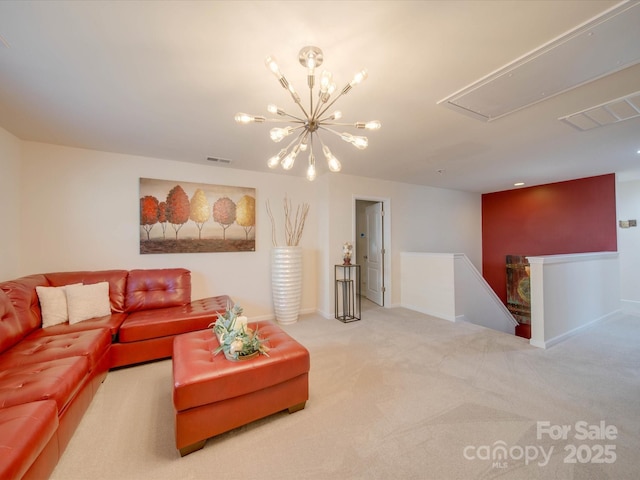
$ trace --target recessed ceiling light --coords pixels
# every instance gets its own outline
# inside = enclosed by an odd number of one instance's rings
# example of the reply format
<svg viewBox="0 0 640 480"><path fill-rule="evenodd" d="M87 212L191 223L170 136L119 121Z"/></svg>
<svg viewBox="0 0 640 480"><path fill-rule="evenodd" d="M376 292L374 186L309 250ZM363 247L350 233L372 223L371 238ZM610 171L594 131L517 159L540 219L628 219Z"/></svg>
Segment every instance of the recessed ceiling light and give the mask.
<svg viewBox="0 0 640 480"><path fill-rule="evenodd" d="M513 186L523 186L526 184L523 182L518 182L513 184L515 185Z"/></svg>
<svg viewBox="0 0 640 480"><path fill-rule="evenodd" d="M639 154L640 154L640 148L639 151L638 149L636 153Z"/></svg>

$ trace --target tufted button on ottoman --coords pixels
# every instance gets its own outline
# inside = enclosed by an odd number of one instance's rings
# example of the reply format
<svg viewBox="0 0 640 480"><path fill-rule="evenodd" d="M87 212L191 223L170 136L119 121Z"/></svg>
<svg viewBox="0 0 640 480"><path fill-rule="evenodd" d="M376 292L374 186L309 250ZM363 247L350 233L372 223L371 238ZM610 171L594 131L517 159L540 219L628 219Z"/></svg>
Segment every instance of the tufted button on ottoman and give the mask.
<svg viewBox="0 0 640 480"><path fill-rule="evenodd" d="M227 360L223 354L212 355L219 343L210 329L183 334L174 338L173 357L173 396L176 432L176 446L183 456L200 449L205 445L206 439L286 409L293 413L304 408L308 395L308 375L310 363L309 351L272 322L265 321L250 324L250 328L258 328L261 336L270 348L269 356L260 355L253 359L235 362Z"/></svg>

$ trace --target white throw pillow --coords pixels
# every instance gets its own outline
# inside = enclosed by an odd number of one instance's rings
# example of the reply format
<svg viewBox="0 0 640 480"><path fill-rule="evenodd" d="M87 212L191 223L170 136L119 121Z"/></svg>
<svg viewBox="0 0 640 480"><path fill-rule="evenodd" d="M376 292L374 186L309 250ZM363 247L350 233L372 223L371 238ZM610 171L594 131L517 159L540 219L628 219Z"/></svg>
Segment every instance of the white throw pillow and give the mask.
<svg viewBox="0 0 640 480"><path fill-rule="evenodd" d="M45 328L67 322L68 320L67 300L65 290L67 286L53 287L36 286L36 289L40 304L42 316L42 327Z"/></svg>
<svg viewBox="0 0 640 480"><path fill-rule="evenodd" d="M69 319L69 323L72 324L88 319L110 315L109 284L107 281L94 284L86 285L68 285L65 290L66 294Z"/></svg>

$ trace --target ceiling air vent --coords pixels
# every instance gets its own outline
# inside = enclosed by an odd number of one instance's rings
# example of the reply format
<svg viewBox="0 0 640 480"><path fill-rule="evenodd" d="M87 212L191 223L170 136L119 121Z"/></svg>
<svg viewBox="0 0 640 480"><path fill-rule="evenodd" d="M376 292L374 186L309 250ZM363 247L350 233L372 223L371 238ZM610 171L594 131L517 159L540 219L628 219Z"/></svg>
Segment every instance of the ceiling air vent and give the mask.
<svg viewBox="0 0 640 480"><path fill-rule="evenodd" d="M581 131L591 130L591 129L619 122L640 116L640 91L629 95L562 117L558 119Z"/></svg>
<svg viewBox="0 0 640 480"><path fill-rule="evenodd" d="M214 163L221 165L227 165L231 164L232 160L214 157L207 157L207 160Z"/></svg>
<svg viewBox="0 0 640 480"><path fill-rule="evenodd" d="M436 103L477 119L491 121L630 66L640 63L640 2L635 0L621 3L531 52Z"/></svg>

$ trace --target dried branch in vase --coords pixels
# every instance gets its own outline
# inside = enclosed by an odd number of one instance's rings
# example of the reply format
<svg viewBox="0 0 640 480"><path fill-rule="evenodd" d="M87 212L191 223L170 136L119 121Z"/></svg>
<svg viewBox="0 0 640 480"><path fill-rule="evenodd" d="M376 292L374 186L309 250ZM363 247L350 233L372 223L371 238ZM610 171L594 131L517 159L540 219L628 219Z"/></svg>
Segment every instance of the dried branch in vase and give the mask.
<svg viewBox="0 0 640 480"><path fill-rule="evenodd" d="M303 203L297 206L295 212L295 216L292 215L292 204L290 199L285 195L283 203L285 222L285 241L287 246L298 246L303 233L307 216L310 208L309 203ZM272 227L272 243L275 248L277 244L275 220L271 209L269 200L266 200L266 206Z"/></svg>

